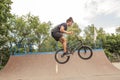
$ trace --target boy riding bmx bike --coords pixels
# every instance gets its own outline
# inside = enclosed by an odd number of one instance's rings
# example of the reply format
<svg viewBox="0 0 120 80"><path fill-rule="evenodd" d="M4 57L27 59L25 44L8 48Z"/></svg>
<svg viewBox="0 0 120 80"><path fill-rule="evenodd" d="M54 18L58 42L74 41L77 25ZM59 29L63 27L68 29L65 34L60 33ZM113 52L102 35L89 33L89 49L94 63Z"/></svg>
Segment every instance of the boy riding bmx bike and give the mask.
<svg viewBox="0 0 120 80"><path fill-rule="evenodd" d="M64 32L66 34L73 34L73 31L67 31L67 28L71 26L72 25L74 21L73 21L72 17L69 17L66 21L65 23L62 23L57 26L56 27L52 29L51 34L53 38L57 41L58 41L62 44L64 51L64 55L68 54L67 53L67 41L65 37L63 37Z"/></svg>

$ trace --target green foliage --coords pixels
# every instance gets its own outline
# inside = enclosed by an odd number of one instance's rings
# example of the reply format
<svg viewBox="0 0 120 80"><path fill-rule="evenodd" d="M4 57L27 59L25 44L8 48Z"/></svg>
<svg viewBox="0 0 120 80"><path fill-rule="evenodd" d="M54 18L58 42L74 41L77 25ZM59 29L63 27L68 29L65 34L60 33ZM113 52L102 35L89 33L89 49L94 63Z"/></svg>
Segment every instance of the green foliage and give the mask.
<svg viewBox="0 0 120 80"><path fill-rule="evenodd" d="M97 32L97 37L96 44L97 46L95 47L101 48L105 45L102 44L105 44L106 38L106 34L104 30L102 29L104 28L100 28L97 30L96 28Z"/></svg>
<svg viewBox="0 0 120 80"><path fill-rule="evenodd" d="M114 61L114 56L106 49L104 49L104 51L107 57L111 62Z"/></svg>
<svg viewBox="0 0 120 80"><path fill-rule="evenodd" d="M28 14L24 16L19 17L15 15L14 14L13 18L9 19L8 24L9 27L10 25L9 31L9 35L10 33L9 38L9 42L13 48L14 44L13 46L14 43L17 47L19 45L17 44L22 44L27 45L27 47L26 45L26 49L29 53L30 48L29 50L30 47L28 45L34 44L36 44L36 47L37 45L39 51L40 51L41 45L44 41L49 35L49 30L51 25L50 22L46 23L46 22L41 23L38 16L34 16L29 13L30 14ZM22 49L18 51L23 52L23 49L21 48L25 48L25 47L20 48Z"/></svg>
<svg viewBox="0 0 120 80"><path fill-rule="evenodd" d="M58 43L57 44L57 40L56 42L51 36L48 36L41 45L40 50L42 52L47 52L56 51Z"/></svg>
<svg viewBox="0 0 120 80"><path fill-rule="evenodd" d="M113 57L111 58L115 58L115 61L119 61L120 60L119 56L120 58L120 34L115 34L117 35L113 34L112 35L108 35L106 36L106 40L104 46L104 47L106 50L107 52L108 50L109 54L110 52ZM109 55L108 54L108 56L109 56Z"/></svg>
<svg viewBox="0 0 120 80"><path fill-rule="evenodd" d="M1 49L0 50L0 69L1 69L5 66L9 59L10 55L9 52L10 54L9 47L5 47Z"/></svg>
<svg viewBox="0 0 120 80"><path fill-rule="evenodd" d="M104 28L98 28L100 29L95 28L95 26L93 25L86 27L84 31L85 33L85 41L88 41L86 42L87 46L89 43L91 47L95 47L94 46L97 48L104 48L105 50L105 52L108 58L112 61L120 61L120 34L113 34L109 35L111 34L106 34L104 30L102 29ZM94 38L93 40L94 36L93 37L94 34L94 27L95 29L97 32L97 39L94 44L94 41L93 43ZM118 31L119 33L119 28L117 29Z"/></svg>
<svg viewBox="0 0 120 80"><path fill-rule="evenodd" d="M7 28L8 28L6 25L7 21L11 16L10 9L12 8L10 6L12 2L10 1L12 0L0 0L0 49L2 45L3 47L6 43L8 39L7 38L8 32Z"/></svg>
<svg viewBox="0 0 120 80"><path fill-rule="evenodd" d="M0 0L0 25L1 27L2 23L6 23L7 22L7 18L8 20L11 16L10 9L11 11L11 6L9 6L13 3L12 2L11 0Z"/></svg>
<svg viewBox="0 0 120 80"><path fill-rule="evenodd" d="M6 53L6 50L3 50L5 46L5 44L6 46L9 39L8 38L9 33L8 35L8 28L10 27L7 26L7 22L12 16L10 12L11 8L11 6L9 6L13 3L12 2L11 0L0 0L0 61L2 61L1 65L0 63L0 68L1 68L5 65L7 61L9 56L8 57L9 52L7 51ZM1 58L2 57L4 58Z"/></svg>
<svg viewBox="0 0 120 80"><path fill-rule="evenodd" d="M101 28L97 29L93 24L91 25L87 25L89 26L84 29L85 35L84 33L85 38L85 42L87 46L88 45L92 47L93 48L101 48L104 46L101 44L104 44L106 39L106 34L104 30L102 29L104 28ZM97 35L96 38L96 40L94 40L94 35ZM95 33L96 30L96 34ZM95 30L95 31L94 32L94 30Z"/></svg>
<svg viewBox="0 0 120 80"><path fill-rule="evenodd" d="M95 26L92 24L91 25L87 25L89 26L85 28L84 31L85 35L84 33L85 38L85 42L87 46L88 45L92 47L93 49L94 47L94 27L96 31L97 30Z"/></svg>
<svg viewBox="0 0 120 80"><path fill-rule="evenodd" d="M79 27L77 23L75 23L70 27L69 26L68 31L73 31L73 34L72 35L68 35L67 37L68 41L71 41L76 40L75 34L76 35L80 36L78 35L81 33L81 29Z"/></svg>

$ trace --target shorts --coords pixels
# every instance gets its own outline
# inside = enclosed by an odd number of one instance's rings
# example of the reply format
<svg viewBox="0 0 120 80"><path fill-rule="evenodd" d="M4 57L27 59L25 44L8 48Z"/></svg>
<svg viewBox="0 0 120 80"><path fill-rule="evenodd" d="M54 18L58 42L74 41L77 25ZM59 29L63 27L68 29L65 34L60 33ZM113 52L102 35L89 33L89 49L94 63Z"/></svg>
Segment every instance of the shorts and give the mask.
<svg viewBox="0 0 120 80"><path fill-rule="evenodd" d="M59 41L59 39L64 35L62 33L58 32L52 32L51 34L53 38L57 41Z"/></svg>

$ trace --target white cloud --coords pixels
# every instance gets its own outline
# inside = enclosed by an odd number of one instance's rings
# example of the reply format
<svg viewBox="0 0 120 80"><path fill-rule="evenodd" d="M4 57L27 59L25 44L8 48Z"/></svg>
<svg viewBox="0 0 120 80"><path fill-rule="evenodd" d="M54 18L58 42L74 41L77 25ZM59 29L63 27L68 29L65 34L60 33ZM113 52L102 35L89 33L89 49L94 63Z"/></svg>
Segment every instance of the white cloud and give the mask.
<svg viewBox="0 0 120 80"><path fill-rule="evenodd" d="M100 5L98 7L99 11L97 12L102 13L103 13L107 15L108 14L112 13L116 13L116 14L120 12L119 10L120 8L119 3L120 5L120 1L118 0L102 0L104 1L101 0L101 3L97 4Z"/></svg>
<svg viewBox="0 0 120 80"><path fill-rule="evenodd" d="M106 27L108 28L104 28L105 32L108 33L115 33L116 32L116 28L114 27L110 27L112 28Z"/></svg>
<svg viewBox="0 0 120 80"><path fill-rule="evenodd" d="M117 13L115 14L120 15L119 12L120 14L120 5L119 7L120 1L118 0L87 0L89 1L85 3L85 12L83 13L86 13L86 16L84 16L85 19L88 20L86 19L91 20L95 17L101 15L99 14L103 14L107 15L113 13Z"/></svg>
<svg viewBox="0 0 120 80"><path fill-rule="evenodd" d="M31 14L39 16L41 21L45 21L46 22L50 20L54 25L58 24L65 21L69 16L72 16L76 22L82 26L86 26L92 23L90 22L97 16L98 16L102 14L103 14L107 15L112 13L116 13L116 17L120 17L120 0L11 0L13 1L12 8L11 12L14 13L18 15L24 15L30 12L31 12Z"/></svg>

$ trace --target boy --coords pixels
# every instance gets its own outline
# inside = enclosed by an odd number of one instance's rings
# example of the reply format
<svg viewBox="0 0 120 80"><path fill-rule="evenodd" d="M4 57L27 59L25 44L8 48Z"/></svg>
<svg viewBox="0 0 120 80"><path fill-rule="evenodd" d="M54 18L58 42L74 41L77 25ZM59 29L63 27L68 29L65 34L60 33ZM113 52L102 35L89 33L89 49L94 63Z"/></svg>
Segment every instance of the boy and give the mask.
<svg viewBox="0 0 120 80"><path fill-rule="evenodd" d="M66 23L63 23L57 26L53 29L52 28L51 34L53 38L57 41L60 41L63 46L64 52L64 54L67 54L67 44L66 46L67 42L66 38L63 37L64 32L66 34L72 34L74 32L70 31L67 31L68 26L71 26L72 25L74 21L73 20L71 16L70 18L66 20Z"/></svg>

